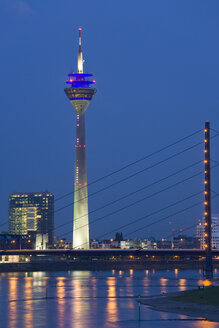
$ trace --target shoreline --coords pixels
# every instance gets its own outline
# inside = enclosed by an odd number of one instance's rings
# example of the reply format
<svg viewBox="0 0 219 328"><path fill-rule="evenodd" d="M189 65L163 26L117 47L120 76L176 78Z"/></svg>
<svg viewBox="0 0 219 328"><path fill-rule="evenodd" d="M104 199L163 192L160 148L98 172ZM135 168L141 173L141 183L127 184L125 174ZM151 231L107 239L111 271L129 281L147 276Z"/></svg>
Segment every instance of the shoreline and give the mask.
<svg viewBox="0 0 219 328"><path fill-rule="evenodd" d="M17 272L48 271L60 271L83 270L99 271L102 270L131 270L129 269L138 270L165 270L169 269L172 270L177 269L181 270L200 269L202 270L204 265L201 261L194 261L191 263L185 263L174 261L170 262L162 261L129 261L119 260L121 261L100 260L66 261L67 260L55 261L48 260L32 261L28 262L8 263L0 263L0 272ZM218 263L214 267L219 267Z"/></svg>
<svg viewBox="0 0 219 328"><path fill-rule="evenodd" d="M219 322L219 306L201 304L185 302L177 301L173 300L172 297L179 296L183 292L177 292L173 293L168 293L161 295L157 295L146 298L139 299L140 304L148 306L153 310L162 312L166 312L179 314L197 318L204 319L208 321Z"/></svg>

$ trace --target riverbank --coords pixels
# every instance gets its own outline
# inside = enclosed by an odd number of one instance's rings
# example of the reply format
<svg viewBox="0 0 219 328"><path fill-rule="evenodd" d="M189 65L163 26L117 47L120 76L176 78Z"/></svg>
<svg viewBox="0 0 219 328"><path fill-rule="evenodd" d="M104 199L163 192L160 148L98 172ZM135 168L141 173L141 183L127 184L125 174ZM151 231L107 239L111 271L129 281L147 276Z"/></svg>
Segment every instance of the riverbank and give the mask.
<svg viewBox="0 0 219 328"><path fill-rule="evenodd" d="M89 260L77 260L73 261L61 260L51 260L51 258L43 258L36 261L32 260L29 262L7 263L0 263L0 272L22 272L45 271L60 271L83 270L92 270L90 271L99 270L131 270L129 269L138 270L153 270L151 269L160 270L177 269L181 270L194 269L199 269L203 270L204 266L204 262L200 261L190 261L186 262L182 261L141 261L131 260L133 261L119 260L105 260L101 259ZM219 263L215 263L214 267L219 267Z"/></svg>
<svg viewBox="0 0 219 328"><path fill-rule="evenodd" d="M219 291L219 287L209 287L202 290L194 290L182 292L175 293L171 293L145 298L140 300L140 303L149 306L154 310L158 311L165 312L175 313L198 318L203 318L209 321L219 322L219 299L218 295Z"/></svg>

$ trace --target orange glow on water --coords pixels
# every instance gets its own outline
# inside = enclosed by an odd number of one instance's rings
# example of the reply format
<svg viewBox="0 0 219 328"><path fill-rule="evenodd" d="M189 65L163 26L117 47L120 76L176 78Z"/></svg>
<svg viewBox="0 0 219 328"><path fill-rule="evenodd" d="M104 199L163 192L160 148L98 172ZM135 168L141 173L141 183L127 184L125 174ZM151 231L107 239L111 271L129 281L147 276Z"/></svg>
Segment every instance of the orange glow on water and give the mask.
<svg viewBox="0 0 219 328"><path fill-rule="evenodd" d="M57 301L58 313L58 317L59 327L62 328L62 327L64 328L64 324L65 320L64 321L65 315L65 305L66 301L65 298L66 294L65 283L65 277L57 277L57 287L56 291Z"/></svg>
<svg viewBox="0 0 219 328"><path fill-rule="evenodd" d="M75 271L71 274L73 275L72 284L72 289L69 290L70 295L73 299L74 301L69 305L71 306L66 307L66 308L64 313L65 319L67 314L68 314L74 318L74 325L72 325L72 327L77 328L82 328L83 326L82 322L83 322L85 313L89 313L91 304L87 299L83 299L90 296L89 292L89 288L84 283L84 281L89 281L90 279L90 272L88 271ZM63 323L65 323L65 320L62 320ZM70 304L66 302L66 305ZM63 326L63 328L67 327ZM64 300L63 298L62 301Z"/></svg>
<svg viewBox="0 0 219 328"><path fill-rule="evenodd" d="M161 292L162 293L166 293L167 291L167 285L168 279L164 278L160 278Z"/></svg>
<svg viewBox="0 0 219 328"><path fill-rule="evenodd" d="M25 328L32 328L33 326L33 297L32 282L32 277L27 277L25 280L24 293L26 301L24 303L25 310L24 319L24 324Z"/></svg>
<svg viewBox="0 0 219 328"><path fill-rule="evenodd" d="M107 313L107 321L110 322L114 322L118 321L118 308L117 299L114 297L118 296L116 294L116 277L108 277L106 281L106 282L108 286L107 292L108 290L107 296L108 296L106 309Z"/></svg>
<svg viewBox="0 0 219 328"><path fill-rule="evenodd" d="M206 279L206 280L203 281L204 286L207 287L212 285L212 281Z"/></svg>
<svg viewBox="0 0 219 328"><path fill-rule="evenodd" d="M186 290L186 287L187 279L179 279L179 290L182 291Z"/></svg>
<svg viewBox="0 0 219 328"><path fill-rule="evenodd" d="M17 316L18 318L17 305L18 304L16 301L14 302L9 302L9 317L10 319L9 324L9 328L17 328ZM17 280L18 279L13 277L9 279L9 301L15 300L16 300L18 296L17 295L18 290L17 289L18 287Z"/></svg>

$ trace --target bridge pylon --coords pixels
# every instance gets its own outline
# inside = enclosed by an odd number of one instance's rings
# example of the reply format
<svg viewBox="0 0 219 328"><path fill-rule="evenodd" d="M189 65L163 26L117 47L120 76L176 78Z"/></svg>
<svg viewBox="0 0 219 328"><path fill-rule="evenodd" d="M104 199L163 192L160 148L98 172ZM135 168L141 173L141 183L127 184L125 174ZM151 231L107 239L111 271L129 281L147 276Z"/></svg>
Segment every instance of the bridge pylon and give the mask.
<svg viewBox="0 0 219 328"><path fill-rule="evenodd" d="M211 177L210 154L210 125L209 121L206 121L205 124L205 130L204 128L205 136L204 142L205 146L204 152L205 154L205 158L204 162L205 166L205 172L204 170L205 178L204 183L205 187L204 192L204 206L205 210L204 215L204 245L206 257L205 268L205 277L211 279L213 276L212 251L212 233L211 204Z"/></svg>

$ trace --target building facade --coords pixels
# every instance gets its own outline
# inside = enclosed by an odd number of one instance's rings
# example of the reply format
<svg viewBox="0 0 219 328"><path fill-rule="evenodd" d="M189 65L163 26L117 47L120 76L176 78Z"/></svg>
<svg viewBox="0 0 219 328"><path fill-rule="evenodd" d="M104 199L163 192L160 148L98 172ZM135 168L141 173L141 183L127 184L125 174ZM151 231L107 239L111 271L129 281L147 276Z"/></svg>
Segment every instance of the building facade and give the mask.
<svg viewBox="0 0 219 328"><path fill-rule="evenodd" d="M173 238L173 248L176 249L198 249L199 247L199 241L197 237L193 237L184 235L178 235L178 236Z"/></svg>
<svg viewBox="0 0 219 328"><path fill-rule="evenodd" d="M1 250L20 249L34 249L35 247L35 235L31 234L22 235L18 235L5 233L1 233L0 236L0 248Z"/></svg>
<svg viewBox="0 0 219 328"><path fill-rule="evenodd" d="M10 234L17 235L26 235L30 232L34 232L43 235L48 234L48 244L51 245L53 244L54 230L54 197L52 193L48 192L43 192L39 193L14 193L10 195L9 200L9 230Z"/></svg>
<svg viewBox="0 0 219 328"><path fill-rule="evenodd" d="M212 234L212 248L217 249L219 249L219 215L212 215L212 225L211 230ZM198 239L200 243L200 247L201 249L205 249L204 244L205 246L205 240L204 236L205 232L204 223L204 218L202 221L198 223L196 230L196 236Z"/></svg>

